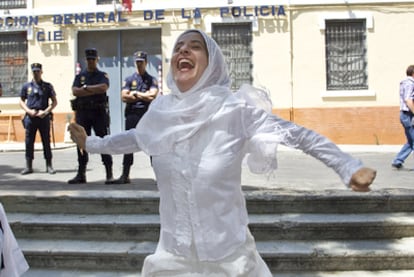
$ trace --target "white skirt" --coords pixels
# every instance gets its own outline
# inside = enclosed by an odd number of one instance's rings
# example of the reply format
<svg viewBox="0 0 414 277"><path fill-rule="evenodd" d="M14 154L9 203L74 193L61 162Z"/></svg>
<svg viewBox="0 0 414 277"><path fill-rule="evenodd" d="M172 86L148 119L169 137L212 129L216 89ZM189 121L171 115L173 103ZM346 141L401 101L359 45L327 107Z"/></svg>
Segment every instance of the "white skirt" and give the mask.
<svg viewBox="0 0 414 277"><path fill-rule="evenodd" d="M173 277L203 277L207 276L212 277L271 277L272 275L269 269L257 251L254 238L248 230L246 242L242 245L232 254L222 259L213 262L209 261L201 261L198 259L194 248L193 247L191 257L185 257L176 255L158 247L155 253L146 257L141 274L144 277L162 277L166 276Z"/></svg>

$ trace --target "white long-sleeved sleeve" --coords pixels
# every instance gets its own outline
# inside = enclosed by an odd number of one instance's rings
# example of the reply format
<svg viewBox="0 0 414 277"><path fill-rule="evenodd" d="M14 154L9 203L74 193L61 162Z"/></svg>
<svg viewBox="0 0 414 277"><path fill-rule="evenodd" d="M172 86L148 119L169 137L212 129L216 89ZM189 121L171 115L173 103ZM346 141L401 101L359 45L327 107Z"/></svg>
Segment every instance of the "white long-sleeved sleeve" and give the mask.
<svg viewBox="0 0 414 277"><path fill-rule="evenodd" d="M262 110L249 107L244 110L245 114L243 117L246 121L246 132L250 139L250 148L255 150L252 152L263 153L259 156L255 156L256 160L261 160L260 156L265 157L276 156L276 148L278 143L300 150L319 160L332 169L339 175L343 183L349 186L352 175L363 166L361 161L344 152L335 144L326 137L306 128L289 121L284 120L274 115L270 115ZM273 141L272 136L278 139L280 141Z"/></svg>
<svg viewBox="0 0 414 277"><path fill-rule="evenodd" d="M135 129L131 129L117 134L105 136L106 137L91 136L87 137L86 141L85 150L90 153L111 154L111 155L118 154L127 154L137 152L141 150L137 142Z"/></svg>
<svg viewBox="0 0 414 277"><path fill-rule="evenodd" d="M361 161L344 152L335 144L327 138L311 130L293 123L289 121L285 121L279 118L276 118L279 124L288 129L291 135L287 137L286 141L281 143L288 145L287 146L301 150L305 153L308 154L324 163L327 166L333 169L341 178L344 184L349 185L352 175L363 166Z"/></svg>

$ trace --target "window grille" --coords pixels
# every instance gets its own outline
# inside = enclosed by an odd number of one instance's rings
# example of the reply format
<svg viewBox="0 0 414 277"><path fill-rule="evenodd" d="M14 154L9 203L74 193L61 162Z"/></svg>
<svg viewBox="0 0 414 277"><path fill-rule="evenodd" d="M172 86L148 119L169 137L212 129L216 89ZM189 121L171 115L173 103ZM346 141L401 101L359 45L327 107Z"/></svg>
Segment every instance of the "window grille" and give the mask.
<svg viewBox="0 0 414 277"><path fill-rule="evenodd" d="M17 33L4 33L0 34L0 80L3 90L3 97L8 96L16 97L20 95L21 86L28 80L27 71L28 66L27 51L27 38L26 32L19 32Z"/></svg>
<svg viewBox="0 0 414 277"><path fill-rule="evenodd" d="M102 5L111 4L115 1L113 0L97 0L97 5ZM117 3L121 2L119 0L115 0L116 4Z"/></svg>
<svg viewBox="0 0 414 277"><path fill-rule="evenodd" d="M115 1L115 4L123 4L123 1L121 0L96 0L97 5L104 5L113 4ZM131 3L135 3L135 0L132 0Z"/></svg>
<svg viewBox="0 0 414 277"><path fill-rule="evenodd" d="M216 41L219 46L220 46L228 66L229 73L231 80L231 90L237 90L244 83L252 84L253 79L251 70L252 68L252 52L251 48L252 36L252 28L251 23L218 23L212 25L212 36Z"/></svg>
<svg viewBox="0 0 414 277"><path fill-rule="evenodd" d="M1 1L0 2L0 8L1 10L14 9L26 8L27 6L27 1L25 0L3 0Z"/></svg>
<svg viewBox="0 0 414 277"><path fill-rule="evenodd" d="M366 23L365 19L353 19L351 20L326 20L326 27L325 39L326 49L327 90L355 90L368 89L367 61L366 52L367 54L366 43Z"/></svg>

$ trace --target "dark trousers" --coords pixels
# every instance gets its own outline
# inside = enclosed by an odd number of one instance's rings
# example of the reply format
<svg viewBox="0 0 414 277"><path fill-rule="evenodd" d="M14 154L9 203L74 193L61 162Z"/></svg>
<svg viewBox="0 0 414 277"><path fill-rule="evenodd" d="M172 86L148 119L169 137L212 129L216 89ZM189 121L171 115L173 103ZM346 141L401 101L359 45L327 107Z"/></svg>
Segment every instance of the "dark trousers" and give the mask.
<svg viewBox="0 0 414 277"><path fill-rule="evenodd" d="M414 149L414 132L413 117L414 115L410 112L405 112L401 111L400 114L400 122L404 129L404 131L407 141L396 156L393 161L393 164L403 164L404 162L408 157Z"/></svg>
<svg viewBox="0 0 414 277"><path fill-rule="evenodd" d="M106 112L104 109L94 109L92 110L80 110L76 111L76 121L79 125L83 126L88 136L90 137L92 128L96 136L102 137L108 134L108 120ZM77 149L79 168L86 168L89 158L88 153L84 150L82 155L78 147ZM102 154L101 159L105 166L112 166L112 155Z"/></svg>
<svg viewBox="0 0 414 277"><path fill-rule="evenodd" d="M32 118L26 114L23 121L25 129L25 154L26 160L33 160L34 156L34 144L37 130L39 130L43 147L43 153L45 159L50 161L52 158L52 154L50 144L50 119L49 114L43 118L36 117Z"/></svg>
<svg viewBox="0 0 414 277"><path fill-rule="evenodd" d="M126 112L125 117L125 129L128 130L135 128L138 123L146 111L146 110L140 111L142 110L138 110L135 112ZM131 167L133 163L134 158L133 153L129 153L131 154L125 154L123 157L123 166L126 167Z"/></svg>

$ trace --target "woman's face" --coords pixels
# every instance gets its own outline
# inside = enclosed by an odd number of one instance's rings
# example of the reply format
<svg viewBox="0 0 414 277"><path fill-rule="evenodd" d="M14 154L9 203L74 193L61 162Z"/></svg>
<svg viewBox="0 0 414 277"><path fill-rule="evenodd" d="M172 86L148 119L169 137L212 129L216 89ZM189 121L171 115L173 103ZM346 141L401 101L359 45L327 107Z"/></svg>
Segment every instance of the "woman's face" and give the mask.
<svg viewBox="0 0 414 277"><path fill-rule="evenodd" d="M206 44L201 34L197 32L188 32L179 37L174 47L173 55L171 59L171 66L173 78L178 88L181 92L187 91L197 83L208 65L208 57Z"/></svg>

